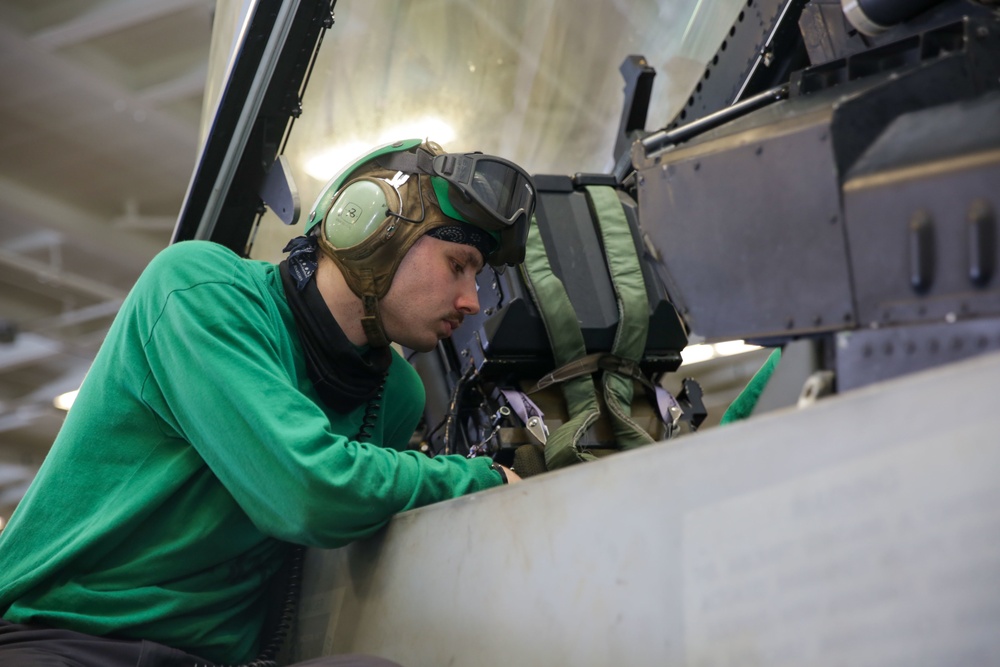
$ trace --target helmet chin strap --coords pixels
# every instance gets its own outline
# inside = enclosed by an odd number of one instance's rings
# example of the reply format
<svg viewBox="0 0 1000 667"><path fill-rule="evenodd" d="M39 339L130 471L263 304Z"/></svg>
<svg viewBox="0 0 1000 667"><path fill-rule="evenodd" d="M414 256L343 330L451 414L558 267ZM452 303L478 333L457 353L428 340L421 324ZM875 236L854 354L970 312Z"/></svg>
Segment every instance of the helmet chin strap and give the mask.
<svg viewBox="0 0 1000 667"><path fill-rule="evenodd" d="M386 347L390 344L382 322L379 307L379 300L376 294L374 274L371 269L364 268L356 272L360 285L361 291L360 298L363 306L364 314L361 319L363 330L371 347Z"/></svg>

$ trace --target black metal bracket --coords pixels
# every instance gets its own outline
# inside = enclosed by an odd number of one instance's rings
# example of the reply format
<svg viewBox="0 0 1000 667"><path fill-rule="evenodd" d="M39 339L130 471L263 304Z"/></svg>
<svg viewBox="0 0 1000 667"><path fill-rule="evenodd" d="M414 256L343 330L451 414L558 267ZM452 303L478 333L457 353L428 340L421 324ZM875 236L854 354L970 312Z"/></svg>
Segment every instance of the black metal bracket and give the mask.
<svg viewBox="0 0 1000 667"><path fill-rule="evenodd" d="M301 114L301 97L324 32L332 25L335 0L259 0L235 56L210 129L180 212L171 242L195 239L215 241L245 256L254 224L265 208L260 192L266 176L282 149L293 120Z"/></svg>
<svg viewBox="0 0 1000 667"><path fill-rule="evenodd" d="M624 155L629 154L632 142L643 132L645 127L655 71L642 55L630 55L624 60L619 69L625 81L623 108L614 151L614 158L617 163Z"/></svg>

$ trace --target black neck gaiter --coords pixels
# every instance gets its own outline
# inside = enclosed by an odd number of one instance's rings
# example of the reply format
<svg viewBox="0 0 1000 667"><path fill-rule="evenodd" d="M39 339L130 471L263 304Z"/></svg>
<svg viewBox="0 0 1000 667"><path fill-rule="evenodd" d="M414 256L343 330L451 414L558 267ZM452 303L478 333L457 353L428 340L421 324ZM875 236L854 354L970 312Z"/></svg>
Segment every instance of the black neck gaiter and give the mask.
<svg viewBox="0 0 1000 667"><path fill-rule="evenodd" d="M391 353L388 347L372 348L364 355L348 340L320 294L315 279L315 243L299 242L305 236L291 242L286 250L292 249L292 255L278 265L285 294L293 314L304 353L309 376L320 397L327 406L340 413L346 413L377 396L391 362Z"/></svg>

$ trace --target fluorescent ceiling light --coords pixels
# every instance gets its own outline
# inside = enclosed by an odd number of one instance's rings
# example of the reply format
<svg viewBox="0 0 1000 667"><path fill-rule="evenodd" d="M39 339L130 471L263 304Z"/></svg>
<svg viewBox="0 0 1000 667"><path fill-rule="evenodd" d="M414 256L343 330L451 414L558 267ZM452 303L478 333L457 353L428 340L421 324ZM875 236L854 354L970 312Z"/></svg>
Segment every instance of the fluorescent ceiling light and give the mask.
<svg viewBox="0 0 1000 667"><path fill-rule="evenodd" d="M68 411L73 404L77 396L79 390L73 390L56 396L52 404L58 409Z"/></svg>

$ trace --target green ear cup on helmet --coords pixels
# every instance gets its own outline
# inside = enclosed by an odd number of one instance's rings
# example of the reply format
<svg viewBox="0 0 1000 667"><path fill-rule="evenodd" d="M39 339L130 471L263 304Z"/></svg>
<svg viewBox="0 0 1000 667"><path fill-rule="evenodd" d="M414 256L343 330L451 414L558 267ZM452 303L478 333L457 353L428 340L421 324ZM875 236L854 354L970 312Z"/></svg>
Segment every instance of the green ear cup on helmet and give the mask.
<svg viewBox="0 0 1000 667"><path fill-rule="evenodd" d="M304 233L308 234L322 221L326 218L334 199L341 187L350 180L351 174L364 164L380 156L391 153L411 150L422 143L422 139L411 139L382 145L356 160L339 172L325 184L323 189L311 209L310 215L306 223Z"/></svg>
<svg viewBox="0 0 1000 667"><path fill-rule="evenodd" d="M395 225L395 219L385 225L390 213L402 213L398 194L384 180L363 177L349 183L340 190L336 198L332 201L330 209L323 223L323 233L333 248L340 250L346 250L357 246L370 237L386 227L382 234L388 237Z"/></svg>

